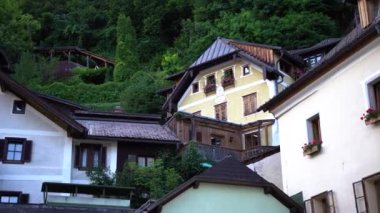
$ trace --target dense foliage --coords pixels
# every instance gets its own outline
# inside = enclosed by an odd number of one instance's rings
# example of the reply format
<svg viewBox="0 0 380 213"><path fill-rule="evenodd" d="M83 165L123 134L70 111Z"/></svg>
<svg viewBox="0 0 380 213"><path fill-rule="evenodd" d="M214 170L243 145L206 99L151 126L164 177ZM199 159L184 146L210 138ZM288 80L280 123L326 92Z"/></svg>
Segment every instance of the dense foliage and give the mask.
<svg viewBox="0 0 380 213"><path fill-rule="evenodd" d="M203 162L202 156L197 151L195 146L192 142L188 147L187 151L182 155L175 155L171 153L161 153L159 157L152 166L146 167L141 167L133 163L127 163L125 164L122 172L118 173L114 173L110 172L109 168L95 168L86 172L92 184L99 185L115 185L120 186L135 187L131 203L132 207L138 207L149 199L158 199L183 182L200 173L203 169L200 164Z"/></svg>
<svg viewBox="0 0 380 213"><path fill-rule="evenodd" d="M107 1L93 0L43 0L39 1L29 0L5 0L0 2L0 45L11 57L14 62L18 61L22 52L30 52L32 46L78 46L104 56L115 59L116 65L114 72L107 72L106 81L127 82L131 84L130 80L135 73L143 72L155 78L154 87L161 87L168 84L163 81L164 76L183 70L214 40L219 36L243 40L282 46L290 49L308 46L328 37L339 37L353 25L353 11L355 1L323 0L223 0L216 1L196 0L187 1L179 0L111 0ZM132 93L125 93L112 102L119 102L130 103ZM136 112L140 111L153 112L160 108L142 108L127 107L127 111ZM152 97L153 88L145 89L141 96ZM103 103L101 98L94 97L90 103ZM84 84L77 84L76 88L87 84L86 79ZM135 87L141 88L146 85L139 85Z"/></svg>

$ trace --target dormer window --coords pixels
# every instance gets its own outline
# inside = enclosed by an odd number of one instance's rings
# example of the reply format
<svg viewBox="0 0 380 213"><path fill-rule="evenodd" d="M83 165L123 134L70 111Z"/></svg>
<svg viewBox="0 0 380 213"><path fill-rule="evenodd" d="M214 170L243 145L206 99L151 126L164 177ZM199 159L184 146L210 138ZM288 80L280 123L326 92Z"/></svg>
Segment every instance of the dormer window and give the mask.
<svg viewBox="0 0 380 213"><path fill-rule="evenodd" d="M243 74L243 76L249 75L250 73L250 69L248 65L244 65L242 68Z"/></svg>
<svg viewBox="0 0 380 213"><path fill-rule="evenodd" d="M15 100L13 104L13 108L12 113L15 114L25 114L26 103L24 101L20 100Z"/></svg>

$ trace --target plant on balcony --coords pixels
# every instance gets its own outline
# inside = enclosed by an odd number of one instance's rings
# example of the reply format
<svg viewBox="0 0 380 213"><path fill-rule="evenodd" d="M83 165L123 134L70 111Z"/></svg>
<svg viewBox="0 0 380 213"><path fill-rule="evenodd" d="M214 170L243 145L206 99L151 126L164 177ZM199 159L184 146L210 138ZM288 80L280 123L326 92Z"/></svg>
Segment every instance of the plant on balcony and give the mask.
<svg viewBox="0 0 380 213"><path fill-rule="evenodd" d="M216 86L215 83L207 83L204 88L204 92L207 93L211 92L216 90Z"/></svg>
<svg viewBox="0 0 380 213"><path fill-rule="evenodd" d="M225 87L231 85L235 84L234 83L234 77L232 76L225 75L224 77L223 75L222 82L222 86Z"/></svg>
<svg viewBox="0 0 380 213"><path fill-rule="evenodd" d="M319 152L321 148L322 142L323 141L319 140L314 139L312 142L306 143L302 146L304 156L307 155L311 155L311 154Z"/></svg>
<svg viewBox="0 0 380 213"><path fill-rule="evenodd" d="M368 108L364 114L363 112L363 115L359 118L362 120L364 120L366 125L368 125L374 123L375 123L380 120L380 112L371 108L369 108L369 110Z"/></svg>

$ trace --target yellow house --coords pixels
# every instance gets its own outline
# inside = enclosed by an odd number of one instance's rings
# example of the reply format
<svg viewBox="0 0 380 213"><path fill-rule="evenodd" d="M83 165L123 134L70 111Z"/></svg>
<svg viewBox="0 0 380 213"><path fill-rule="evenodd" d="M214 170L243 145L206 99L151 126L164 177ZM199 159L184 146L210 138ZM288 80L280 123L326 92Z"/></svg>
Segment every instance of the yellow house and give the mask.
<svg viewBox="0 0 380 213"><path fill-rule="evenodd" d="M229 147L228 139L221 134L217 135L210 134L202 136L204 143L216 145L212 140L226 140L218 144L228 148L243 149L255 145L279 145L272 137L276 128L271 128L272 122L259 122L272 120L273 116L269 113L263 112L256 112L256 109L289 85L303 73L304 64L302 59L293 56L281 47L245 42L222 38L218 38L213 43L189 68L182 72L167 77L176 83L175 87L167 91L167 99L163 107L170 117L176 112L182 112L233 124L240 125L240 147L237 148L236 144ZM252 145L246 145L247 140ZM249 125L255 123L257 125Z"/></svg>

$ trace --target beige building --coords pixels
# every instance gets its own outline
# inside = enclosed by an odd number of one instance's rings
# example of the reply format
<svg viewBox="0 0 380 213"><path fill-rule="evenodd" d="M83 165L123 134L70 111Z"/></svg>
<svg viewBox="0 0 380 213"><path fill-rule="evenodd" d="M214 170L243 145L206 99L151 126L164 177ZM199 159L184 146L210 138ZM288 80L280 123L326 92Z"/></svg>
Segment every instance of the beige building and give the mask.
<svg viewBox="0 0 380 213"><path fill-rule="evenodd" d="M270 113L256 112L257 108L288 86L301 74L304 66L302 59L293 56L280 47L244 42L229 39L219 38L185 71L167 77L175 82L176 86L165 91L167 99L163 107L168 113L169 117L176 112L181 112L211 119L221 122L219 128L223 133L229 128L220 128L223 124L231 124L231 131L226 135L215 130L202 130L211 126L211 121L202 127L198 126L197 131L202 133L202 143L240 150L249 149L256 146L280 145L273 136L276 129L273 125L273 117ZM182 125L177 128L177 135L186 143L191 139L195 140L196 133L187 137L180 137L189 131Z"/></svg>

